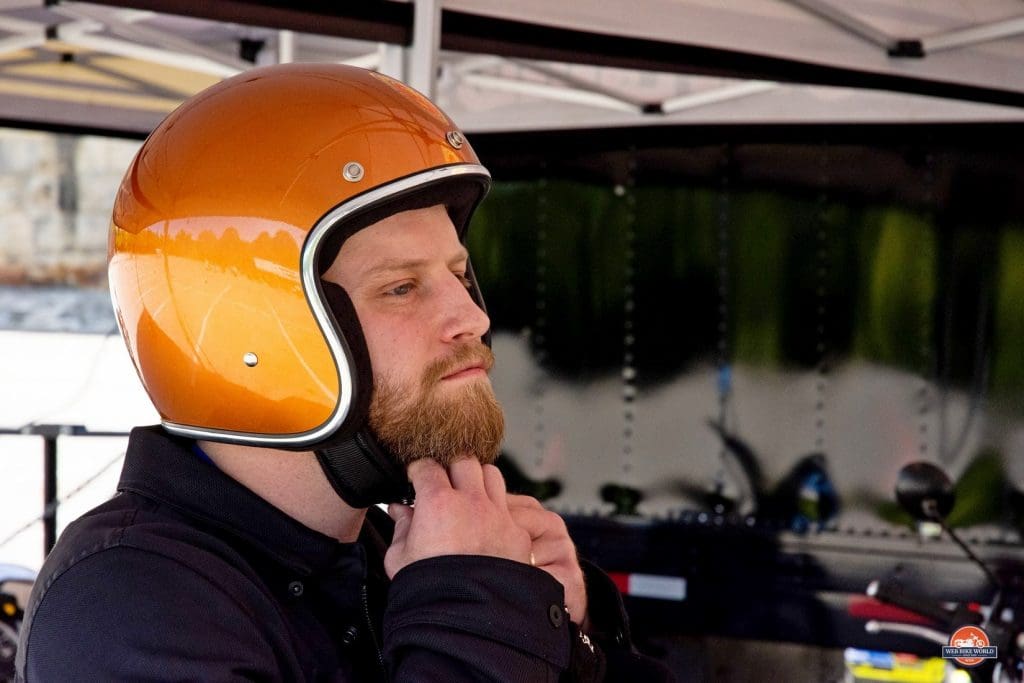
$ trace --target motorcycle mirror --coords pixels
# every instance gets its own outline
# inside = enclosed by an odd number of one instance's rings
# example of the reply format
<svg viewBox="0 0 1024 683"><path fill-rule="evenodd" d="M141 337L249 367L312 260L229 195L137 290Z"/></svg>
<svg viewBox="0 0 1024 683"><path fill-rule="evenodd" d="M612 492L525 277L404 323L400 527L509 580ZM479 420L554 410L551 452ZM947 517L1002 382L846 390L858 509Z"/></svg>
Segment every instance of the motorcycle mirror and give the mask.
<svg viewBox="0 0 1024 683"><path fill-rule="evenodd" d="M916 519L924 521L943 521L952 509L955 501L953 485L948 477L939 467L927 462L914 462L903 467L898 474L895 489L896 498L903 509Z"/></svg>

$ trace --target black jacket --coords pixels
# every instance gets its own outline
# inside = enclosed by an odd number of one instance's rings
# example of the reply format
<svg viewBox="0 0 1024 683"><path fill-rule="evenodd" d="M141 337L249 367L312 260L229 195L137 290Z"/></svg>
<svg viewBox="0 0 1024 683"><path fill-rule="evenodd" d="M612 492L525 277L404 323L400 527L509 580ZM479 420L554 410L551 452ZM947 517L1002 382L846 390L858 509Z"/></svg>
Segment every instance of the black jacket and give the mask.
<svg viewBox="0 0 1024 683"><path fill-rule="evenodd" d="M526 681L601 680L606 663L603 651L582 641L564 613L562 586L543 571L516 562L478 556L446 556L415 562L387 581L382 563L392 526L386 514L371 507L358 543L344 544L303 526L198 457L188 440L175 439L156 427L133 430L117 495L69 526L44 564L27 608L17 662L18 681L86 681ZM611 652L611 666L645 669L651 664L632 651L618 595L589 600Z"/></svg>

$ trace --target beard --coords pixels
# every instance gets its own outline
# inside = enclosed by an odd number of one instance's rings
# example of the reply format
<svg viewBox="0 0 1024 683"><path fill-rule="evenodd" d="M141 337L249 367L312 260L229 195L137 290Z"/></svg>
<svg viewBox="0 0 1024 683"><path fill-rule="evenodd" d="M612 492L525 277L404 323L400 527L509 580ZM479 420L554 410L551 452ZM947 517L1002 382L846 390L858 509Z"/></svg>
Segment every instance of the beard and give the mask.
<svg viewBox="0 0 1024 683"><path fill-rule="evenodd" d="M386 447L399 463L405 466L418 459L431 458L447 468L453 461L473 456L483 464L493 463L498 455L504 433L504 416L489 381L475 379L464 386L452 387L442 391L439 384L442 378L475 361L488 371L493 365L493 354L489 348L481 344L461 346L452 356L432 362L424 372L419 387L410 387L385 376L377 378L369 412L369 424L379 441Z"/></svg>

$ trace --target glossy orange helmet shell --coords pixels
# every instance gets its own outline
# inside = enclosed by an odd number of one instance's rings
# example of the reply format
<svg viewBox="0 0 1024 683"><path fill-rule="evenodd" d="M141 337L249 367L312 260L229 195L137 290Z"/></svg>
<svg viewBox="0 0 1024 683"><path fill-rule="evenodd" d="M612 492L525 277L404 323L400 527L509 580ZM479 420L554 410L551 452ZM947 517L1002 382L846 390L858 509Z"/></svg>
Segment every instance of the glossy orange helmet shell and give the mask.
<svg viewBox="0 0 1024 683"><path fill-rule="evenodd" d="M293 64L254 69L222 82L196 95L168 116L146 140L125 175L115 201L109 244L109 277L113 302L124 339L143 383L167 430L187 437L306 450L362 428L372 380L358 322L345 294L329 296L320 277L347 234L391 213L421 205L445 202L461 235L490 178L455 124L426 98L398 81L371 71L339 65Z"/></svg>

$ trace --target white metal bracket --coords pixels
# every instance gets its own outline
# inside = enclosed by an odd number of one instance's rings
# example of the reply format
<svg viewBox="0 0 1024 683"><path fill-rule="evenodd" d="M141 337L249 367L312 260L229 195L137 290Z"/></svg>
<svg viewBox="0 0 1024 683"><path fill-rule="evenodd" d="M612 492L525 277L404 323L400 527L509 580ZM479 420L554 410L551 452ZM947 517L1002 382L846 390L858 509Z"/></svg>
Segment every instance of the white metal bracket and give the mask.
<svg viewBox="0 0 1024 683"><path fill-rule="evenodd" d="M412 43L406 54L407 59L406 72L408 77L407 84L424 94L429 98L433 98L436 94L441 25L441 0L414 0L414 9Z"/></svg>

